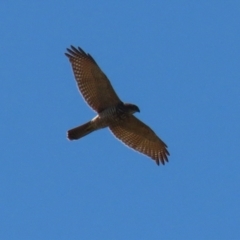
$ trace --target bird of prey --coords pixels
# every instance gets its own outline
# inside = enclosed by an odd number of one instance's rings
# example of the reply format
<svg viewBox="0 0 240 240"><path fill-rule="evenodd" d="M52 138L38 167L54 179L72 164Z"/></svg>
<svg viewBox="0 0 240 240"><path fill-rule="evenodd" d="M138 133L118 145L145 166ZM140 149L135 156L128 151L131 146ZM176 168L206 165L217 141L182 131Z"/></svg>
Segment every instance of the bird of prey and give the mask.
<svg viewBox="0 0 240 240"><path fill-rule="evenodd" d="M71 48L67 48L65 55L69 58L78 87L83 97L90 107L97 112L97 116L90 121L82 125L68 131L67 136L69 140L76 140L83 137L92 132L102 128L108 127L115 136L125 144L137 151L138 151L152 158L159 165L160 161L163 164L168 161L168 157L169 153L167 149L167 145L157 136L153 130L133 115L136 112L140 112L139 108L135 105L128 103L123 103L116 93L107 77L102 71L96 62L90 54L86 54L80 47L76 48L72 45Z"/></svg>

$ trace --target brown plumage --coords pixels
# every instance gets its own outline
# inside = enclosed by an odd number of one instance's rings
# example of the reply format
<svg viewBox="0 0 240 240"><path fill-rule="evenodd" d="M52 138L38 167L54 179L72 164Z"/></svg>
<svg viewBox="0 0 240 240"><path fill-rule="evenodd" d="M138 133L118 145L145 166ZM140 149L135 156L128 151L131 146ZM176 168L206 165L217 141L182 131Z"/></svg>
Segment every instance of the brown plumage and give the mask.
<svg viewBox="0 0 240 240"><path fill-rule="evenodd" d="M132 113L139 112L139 108L136 105L123 103L117 95L106 75L101 70L90 54L86 54L82 49L71 46L71 49L67 49L68 53L65 53L71 62L75 78L80 91L86 101L98 114L97 116L90 121L78 127L72 129L68 131L68 138L71 140L76 140L96 130L107 127L111 130L114 135L124 143L135 150L140 152L152 158L159 166L159 163L165 164L165 161L168 161L168 157L169 153L167 149L167 145L155 134L153 130L134 116Z"/></svg>

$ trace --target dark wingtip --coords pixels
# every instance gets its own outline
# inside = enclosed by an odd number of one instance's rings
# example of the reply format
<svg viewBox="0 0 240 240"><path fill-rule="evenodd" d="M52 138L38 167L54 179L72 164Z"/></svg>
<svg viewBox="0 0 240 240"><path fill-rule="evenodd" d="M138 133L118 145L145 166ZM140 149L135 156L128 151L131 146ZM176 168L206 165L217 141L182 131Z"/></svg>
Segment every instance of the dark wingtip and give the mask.
<svg viewBox="0 0 240 240"><path fill-rule="evenodd" d="M88 55L79 47L77 47L77 48L72 45L70 45L70 48L65 49L68 51L64 54L69 58L76 56L83 55Z"/></svg>
<svg viewBox="0 0 240 240"><path fill-rule="evenodd" d="M70 45L70 48L65 49L68 51L65 54L69 59L77 57L85 57L89 59L97 65L96 61L94 59L91 55L86 53L83 49L79 47L75 47L72 45Z"/></svg>

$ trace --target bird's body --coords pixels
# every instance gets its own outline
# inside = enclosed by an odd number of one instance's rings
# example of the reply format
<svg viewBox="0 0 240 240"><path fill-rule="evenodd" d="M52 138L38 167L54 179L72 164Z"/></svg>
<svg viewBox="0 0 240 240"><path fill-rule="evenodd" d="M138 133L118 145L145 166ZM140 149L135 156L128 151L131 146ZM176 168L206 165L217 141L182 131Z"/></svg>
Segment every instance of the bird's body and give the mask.
<svg viewBox="0 0 240 240"><path fill-rule="evenodd" d="M82 49L71 46L66 55L69 59L72 65L74 74L80 91L87 102L98 114L90 121L78 127L72 129L68 131L68 138L71 140L75 140L85 136L92 132L102 128L109 127L113 134L127 145L136 150L149 156L156 161L158 165L160 160L163 164L168 160L167 155L169 155L166 144L161 140L157 136L149 127L132 115L136 112L140 112L139 108L136 105L122 102L117 95L112 87L110 82L106 76L101 70L95 61L90 55L85 53Z"/></svg>
<svg viewBox="0 0 240 240"><path fill-rule="evenodd" d="M123 121L132 114L132 112L136 111L140 112L137 106L130 104L119 103L119 104L107 108L102 111L95 117L90 121L76 128L72 129L68 131L68 138L71 140L76 140L94 131L104 128L116 125Z"/></svg>

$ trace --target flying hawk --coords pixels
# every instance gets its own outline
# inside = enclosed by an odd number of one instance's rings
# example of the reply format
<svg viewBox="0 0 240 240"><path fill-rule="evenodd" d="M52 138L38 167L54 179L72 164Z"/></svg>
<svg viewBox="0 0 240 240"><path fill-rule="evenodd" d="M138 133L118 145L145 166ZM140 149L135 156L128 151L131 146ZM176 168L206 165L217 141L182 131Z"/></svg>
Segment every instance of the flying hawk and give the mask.
<svg viewBox="0 0 240 240"><path fill-rule="evenodd" d="M84 98L91 108L97 112L97 116L90 121L82 125L68 131L67 135L69 140L77 140L96 130L107 127L111 130L114 135L124 143L135 150L140 152L152 158L159 165L160 161L163 164L168 161L168 157L169 153L167 149L167 145L155 134L153 130L133 115L136 112L140 112L139 108L135 105L128 103L123 103L116 93L107 77L102 71L96 62L90 54L86 54L80 47L76 48L72 46L70 47L65 54L69 59L72 66L74 75L79 89Z"/></svg>

